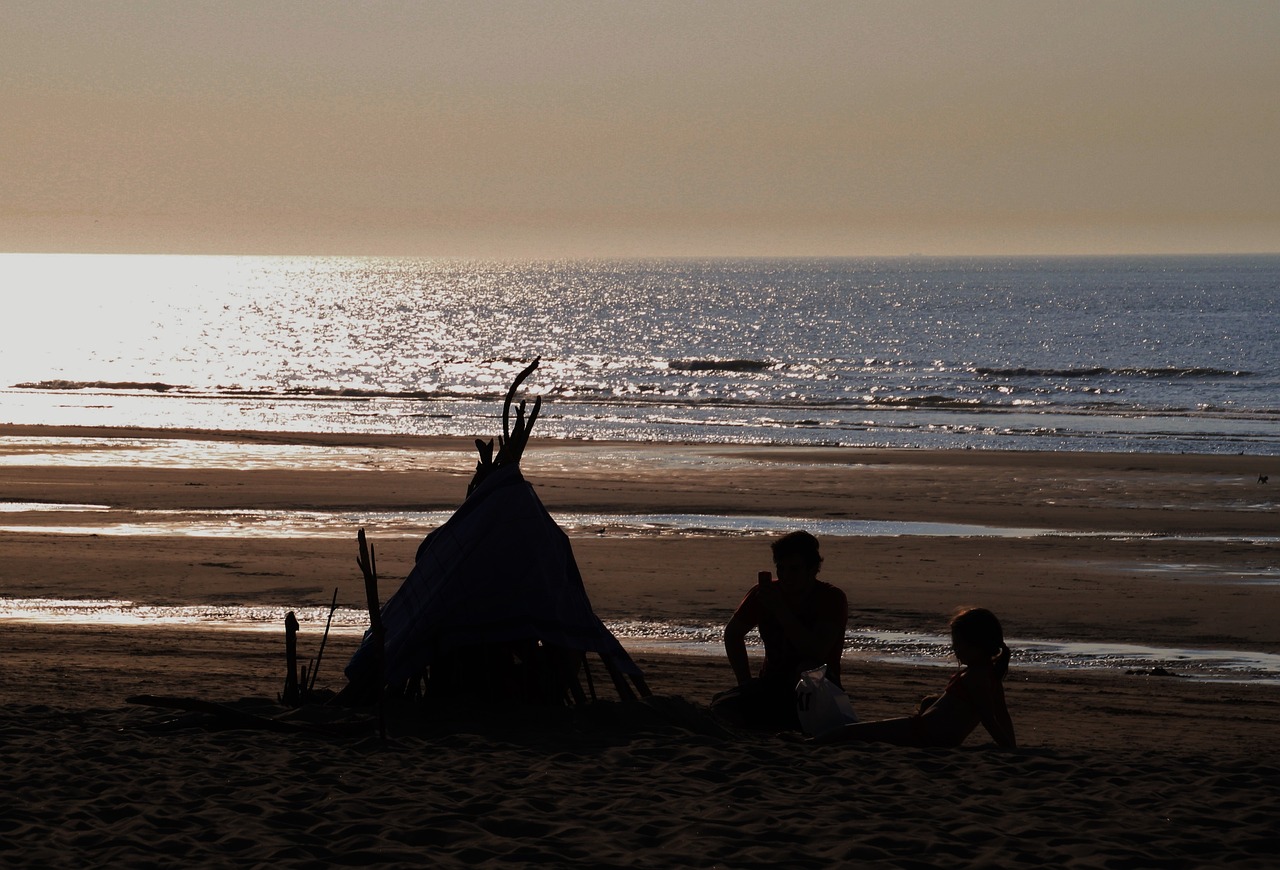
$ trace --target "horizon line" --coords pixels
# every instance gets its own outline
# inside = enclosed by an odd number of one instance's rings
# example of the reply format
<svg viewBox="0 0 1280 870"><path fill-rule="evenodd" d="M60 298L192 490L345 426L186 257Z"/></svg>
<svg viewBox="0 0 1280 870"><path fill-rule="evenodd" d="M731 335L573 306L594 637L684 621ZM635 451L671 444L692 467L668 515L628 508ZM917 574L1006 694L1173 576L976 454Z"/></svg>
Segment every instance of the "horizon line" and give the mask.
<svg viewBox="0 0 1280 870"><path fill-rule="evenodd" d="M523 262L704 260L846 260L869 259L1060 259L1145 258L1280 257L1280 250L1220 250L1085 252L1016 251L971 253L954 252L936 253L918 251L903 253L740 253L556 254L410 253L326 252L227 250L0 250L0 256L78 256L203 257L376 259L460 261Z"/></svg>

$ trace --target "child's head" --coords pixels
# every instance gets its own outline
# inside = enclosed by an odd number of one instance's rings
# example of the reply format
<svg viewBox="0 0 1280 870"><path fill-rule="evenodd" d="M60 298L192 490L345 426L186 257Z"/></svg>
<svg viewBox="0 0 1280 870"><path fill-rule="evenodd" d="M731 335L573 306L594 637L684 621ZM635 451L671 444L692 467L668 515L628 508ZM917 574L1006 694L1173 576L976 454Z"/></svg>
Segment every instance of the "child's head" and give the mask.
<svg viewBox="0 0 1280 870"><path fill-rule="evenodd" d="M1002 627L997 617L990 611L984 608L966 608L957 612L950 622L952 642L957 654L965 664L973 663L965 660L961 649L973 651L981 662L990 662L1002 680L1007 670L1010 657L1010 652L1004 641Z"/></svg>

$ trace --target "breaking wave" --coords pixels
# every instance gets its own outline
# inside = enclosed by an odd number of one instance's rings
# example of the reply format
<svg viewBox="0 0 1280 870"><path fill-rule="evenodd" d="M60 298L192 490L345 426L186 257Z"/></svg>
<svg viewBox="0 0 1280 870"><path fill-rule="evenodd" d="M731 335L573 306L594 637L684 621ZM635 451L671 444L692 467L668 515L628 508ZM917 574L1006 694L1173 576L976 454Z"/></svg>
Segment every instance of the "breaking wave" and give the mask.
<svg viewBox="0 0 1280 870"><path fill-rule="evenodd" d="M1204 403L1194 406L1103 400L1064 404L1039 390L1027 394L1002 390L1000 395L947 394L940 392L863 393L825 394L766 388L744 392L722 383L693 383L652 382L617 385L573 383L545 388L539 393L572 418L591 413L614 414L627 407L650 415L652 408L713 409L745 409L748 413L801 411L835 414L887 411L951 412L1096 414L1119 416L1151 413L1182 416L1272 417L1280 410L1242 408ZM11 389L54 392L101 392L142 394L174 400L209 400L234 402L287 400L304 403L359 403L385 401L410 405L395 411L377 410L377 414L395 413L417 418L448 418L457 413L467 414L469 404L488 405L502 400L506 391L494 385L461 384L425 389L381 387L341 387L321 385L261 386L218 385L204 388L161 382L51 380L14 384ZM824 425L832 420L788 419L790 425Z"/></svg>

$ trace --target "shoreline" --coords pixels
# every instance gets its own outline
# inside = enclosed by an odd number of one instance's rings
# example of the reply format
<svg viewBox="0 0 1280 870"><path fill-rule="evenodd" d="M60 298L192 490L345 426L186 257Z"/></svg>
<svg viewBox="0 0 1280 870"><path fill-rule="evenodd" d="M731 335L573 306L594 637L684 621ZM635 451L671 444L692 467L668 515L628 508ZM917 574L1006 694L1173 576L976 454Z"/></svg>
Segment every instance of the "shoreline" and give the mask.
<svg viewBox="0 0 1280 870"><path fill-rule="evenodd" d="M472 434L416 434L380 431L336 431L136 425L0 422L0 438L12 437L164 439L272 444L285 443L473 452L475 439L488 440L501 434L501 414L487 418L494 430ZM863 453L891 457L902 454L974 455L981 456L1078 456L1150 459L1173 457L1207 460L1250 459L1262 465L1280 469L1280 454L1218 451L1140 452L1117 450L1040 450L1011 447L937 447L819 444L807 443L744 443L731 440L710 441L687 438L664 439L642 438L637 439L554 436L540 432L529 442L529 450L548 449L549 445L596 447L700 448L709 450L796 453L810 452L820 456L832 453Z"/></svg>
<svg viewBox="0 0 1280 870"><path fill-rule="evenodd" d="M1265 460L1249 457L834 449L534 441L521 465L552 516L577 512L607 515L774 516L794 521L859 520L956 523L1056 529L1068 534L1030 537L896 536L825 537L824 577L850 595L851 629L934 632L957 605L981 603L999 612L1011 636L1086 641L1128 641L1172 648L1201 647L1280 653L1269 615L1280 605L1280 583L1245 579L1267 566L1271 546L1253 542L1276 534L1276 487L1256 482ZM0 426L0 502L104 505L76 522L159 522L180 528L183 516L231 511L452 511L461 503L474 463L474 446L463 439L187 432ZM25 512L21 528L0 537L0 557L7 566L0 592L8 597L125 598L143 603L327 605L336 586L344 602L363 602L358 573L352 568L354 528L308 537L224 537L61 534L41 530L65 523L65 514L54 510ZM605 619L660 619L679 624L723 623L768 557L768 534L628 536L604 527L573 532L574 551L596 611ZM409 571L418 537L386 538L372 522L367 533L379 546L385 598ZM244 444L270 448L246 458ZM177 439L184 450L155 449Z"/></svg>

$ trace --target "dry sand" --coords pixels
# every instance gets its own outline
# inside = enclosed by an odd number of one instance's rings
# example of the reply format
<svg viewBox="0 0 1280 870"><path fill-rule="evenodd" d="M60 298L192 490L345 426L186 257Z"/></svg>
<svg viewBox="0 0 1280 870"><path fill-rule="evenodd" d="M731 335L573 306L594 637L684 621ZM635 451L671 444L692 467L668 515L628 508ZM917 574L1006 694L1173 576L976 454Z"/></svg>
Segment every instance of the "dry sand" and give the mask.
<svg viewBox="0 0 1280 870"><path fill-rule="evenodd" d="M0 817L0 863L6 866L441 865L1040 867L1273 867L1280 849L1280 686L1014 667L1006 689L1021 748L998 751L981 730L957 751L850 746L819 749L774 736L725 732L705 715L705 703L732 678L721 659L637 654L657 698L644 705L609 703L575 713L496 712L459 719L391 717L390 736L326 737L210 727L214 720L124 703L140 693L186 695L269 711L283 677L283 634L0 624L0 765L6 785ZM953 606L978 603L997 611L1012 636L1280 652L1280 584L1229 582L1227 572L1276 569L1276 546L1230 540L1277 536L1276 458L728 448L534 443L524 472L552 511L671 512L969 523L1115 533L1087 538L825 538L823 577L849 592L852 628L940 630ZM41 439L81 436L227 439L221 434L0 427L0 500L108 504L95 522L156 508L447 509L457 506L473 461L468 442L429 439L262 435L236 437L254 443L341 444L370 451L367 465L344 470L16 464ZM138 602L327 605L335 586L346 603L362 597L351 539L133 537L53 534L35 529L0 534L0 597L127 598ZM724 536L632 538L603 534L573 540L589 593L601 617L721 622L768 559L767 539ZM947 678L943 669L857 662L846 664L847 685L864 719L901 714ZM380 544L382 576L403 577L417 542L403 539ZM331 641L319 682L334 688L354 640ZM303 634L303 655L313 655L316 637ZM414 465L422 450L445 459Z"/></svg>

